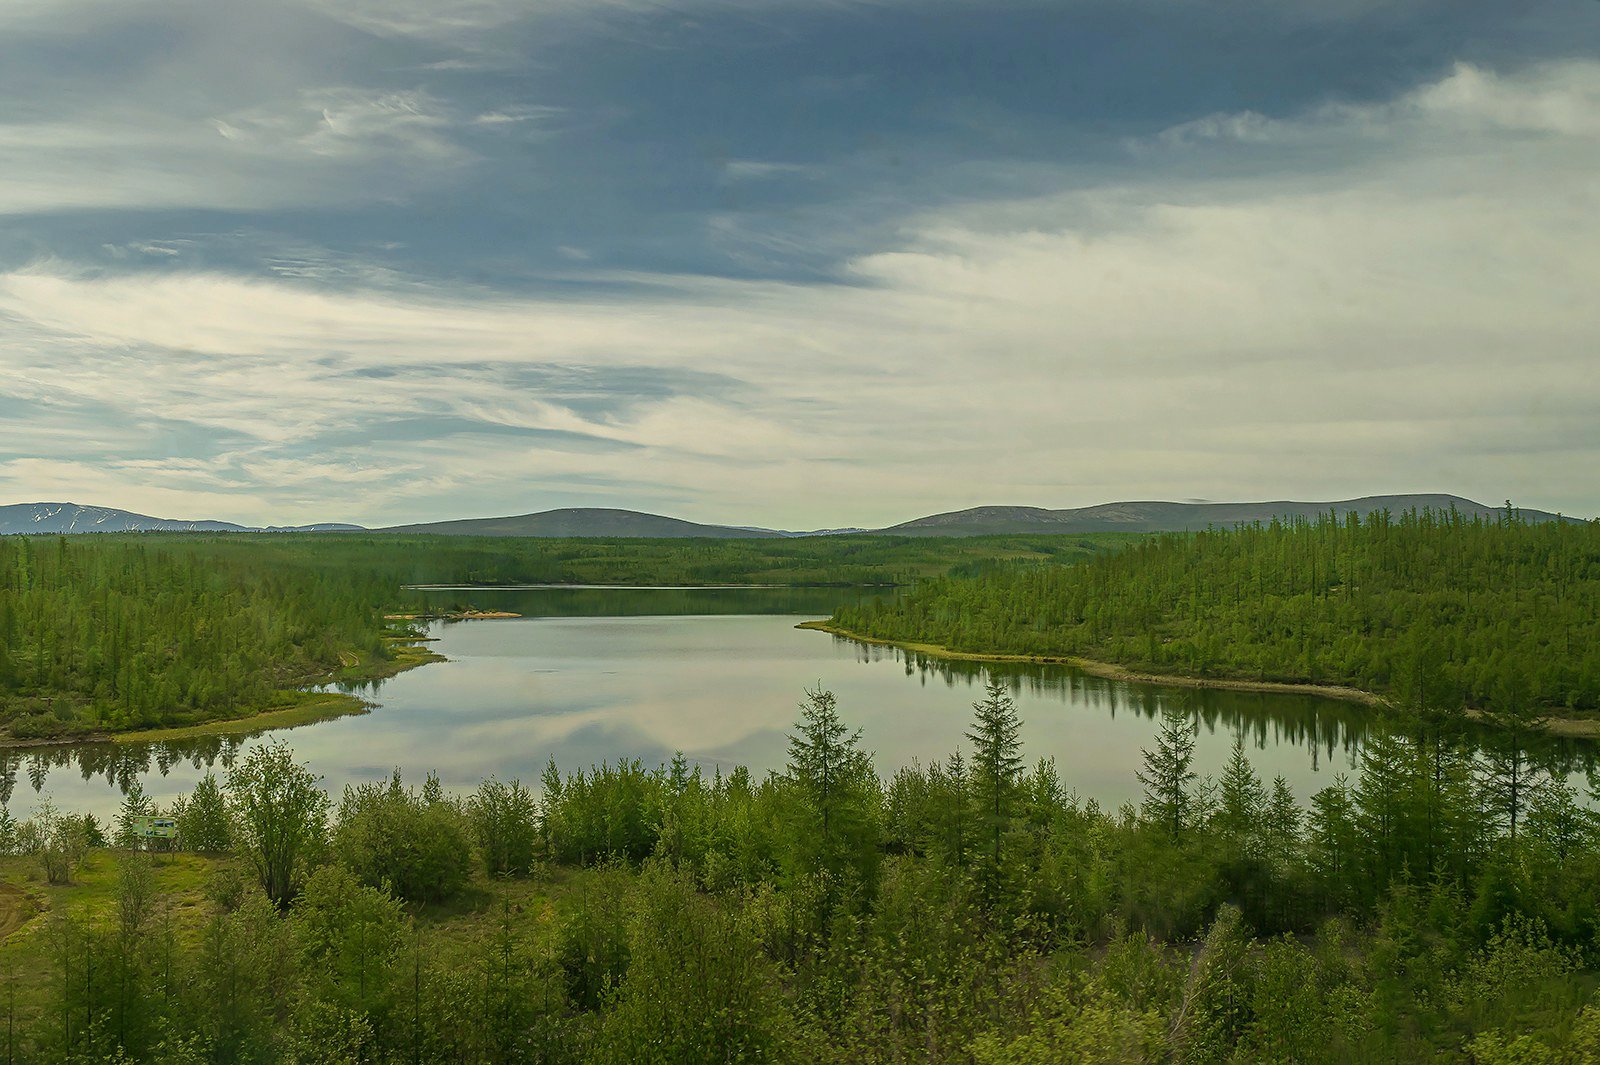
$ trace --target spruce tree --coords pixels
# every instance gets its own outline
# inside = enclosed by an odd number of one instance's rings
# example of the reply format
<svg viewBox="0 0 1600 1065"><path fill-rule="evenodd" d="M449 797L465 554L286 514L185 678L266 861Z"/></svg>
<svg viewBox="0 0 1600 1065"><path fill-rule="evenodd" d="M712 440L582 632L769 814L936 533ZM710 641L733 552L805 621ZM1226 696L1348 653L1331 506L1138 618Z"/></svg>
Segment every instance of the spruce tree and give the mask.
<svg viewBox="0 0 1600 1065"><path fill-rule="evenodd" d="M1264 818L1264 828L1276 854L1281 858L1286 856L1299 839L1302 813L1285 778L1280 775L1274 779Z"/></svg>
<svg viewBox="0 0 1600 1065"><path fill-rule="evenodd" d="M1494 697L1484 716L1495 734L1485 754L1484 782L1491 809L1515 846L1518 838L1519 821L1538 782L1537 769L1529 759L1528 746L1533 735L1542 728L1545 718L1534 706L1526 679L1514 668L1509 668L1495 687Z"/></svg>
<svg viewBox="0 0 1600 1065"><path fill-rule="evenodd" d="M197 783L193 791L176 814L181 845L188 850L202 852L224 852L232 846L232 829L225 799L214 773L207 772Z"/></svg>
<svg viewBox="0 0 1600 1065"><path fill-rule="evenodd" d="M1343 774L1338 774L1332 784L1313 795L1307 821L1307 831L1310 859L1329 899L1337 905L1347 900L1355 877L1354 863L1357 843L1354 806L1348 782Z"/></svg>
<svg viewBox="0 0 1600 1065"><path fill-rule="evenodd" d="M1243 735L1235 737L1230 757L1220 781L1219 802L1215 820L1224 837L1235 851L1253 856L1256 849L1254 842L1259 836L1267 804L1265 789L1246 756Z"/></svg>
<svg viewBox="0 0 1600 1065"><path fill-rule="evenodd" d="M1370 731L1361 752L1360 773L1355 791L1357 814L1356 820L1371 873L1380 887L1387 886L1389 879L1399 873L1405 864L1408 850L1417 840L1412 815L1415 809L1414 754L1399 737L1382 727Z"/></svg>
<svg viewBox="0 0 1600 1065"><path fill-rule="evenodd" d="M1155 751L1143 751L1143 766L1137 777L1146 790L1142 810L1148 821L1165 827L1173 841L1179 840L1187 824L1192 800L1190 786L1197 776L1192 768L1195 745L1195 728L1185 713L1169 707L1164 713Z"/></svg>
<svg viewBox="0 0 1600 1065"><path fill-rule="evenodd" d="M975 719L966 735L974 747L969 767L974 793L990 847L987 877L991 884L999 878L1002 840L1013 816L1012 809L1023 767L1019 735L1021 722L1004 682L991 675L987 683L985 700L974 704Z"/></svg>
<svg viewBox="0 0 1600 1065"><path fill-rule="evenodd" d="M138 818L152 814L153 807L139 780L135 779L128 784L123 803L120 808L115 835L116 846L127 849L135 849L143 846L143 839L138 835L136 822Z"/></svg>
<svg viewBox="0 0 1600 1065"><path fill-rule="evenodd" d="M877 783L869 755L860 747L860 730L851 732L839 717L834 694L820 688L806 691L795 733L789 737L787 773L800 798L801 816L795 820L795 846L801 865L809 871L824 871L837 875L851 866L864 873L875 852L876 840L870 837L875 823Z"/></svg>

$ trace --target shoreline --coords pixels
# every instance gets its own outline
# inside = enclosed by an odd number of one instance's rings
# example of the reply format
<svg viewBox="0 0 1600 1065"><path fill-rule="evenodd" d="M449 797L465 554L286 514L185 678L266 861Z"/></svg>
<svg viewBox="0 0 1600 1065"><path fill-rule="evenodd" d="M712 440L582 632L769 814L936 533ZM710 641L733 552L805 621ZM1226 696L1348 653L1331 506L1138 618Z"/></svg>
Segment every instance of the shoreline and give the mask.
<svg viewBox="0 0 1600 1065"><path fill-rule="evenodd" d="M100 730L73 735L21 739L0 734L0 750L18 750L98 744L152 743L224 735L251 734L368 713L380 704L347 693L309 690L304 687L286 690L294 699L290 705L273 706L235 717L221 717L191 724L113 731ZM395 644L396 657L387 661L360 663L335 672L319 683L364 683L387 679L411 669L448 659L420 645L426 641L405 639Z"/></svg>
<svg viewBox="0 0 1600 1065"><path fill-rule="evenodd" d="M384 619L388 621L456 621L518 619L525 615L508 611L465 610L441 612L423 612L404 614L385 614ZM424 637L417 637L415 641L407 637L399 638L404 643L431 641L436 638Z"/></svg>
<svg viewBox="0 0 1600 1065"><path fill-rule="evenodd" d="M225 735L248 734L280 728L286 728L370 712L377 704L344 693L328 692L308 692L305 699L297 704L261 710L245 716L214 719L194 724L113 732L97 731L66 737L48 737L21 739L0 736L0 750L20 750L71 747L86 745L151 743Z"/></svg>
<svg viewBox="0 0 1600 1065"><path fill-rule="evenodd" d="M1373 706L1387 705L1387 700L1375 693L1347 686L1296 682L1260 681L1147 673L1112 663L1072 655L1034 655L987 653L957 651L940 645L908 641L898 641L866 636L822 621L808 621L795 626L801 629L824 632L866 644L885 646L955 661L1004 662L1069 666L1103 679L1176 687L1269 693L1310 694Z"/></svg>
<svg viewBox="0 0 1600 1065"><path fill-rule="evenodd" d="M892 582L859 583L849 582L825 582L821 583L741 583L653 585L645 584L559 583L511 584L426 584L404 585L404 590L423 591L503 591L570 590L658 591L755 590L808 590L850 588L893 588L903 586Z"/></svg>
<svg viewBox="0 0 1600 1065"><path fill-rule="evenodd" d="M1115 664L1076 656L1021 655L956 651L940 645L869 637L820 620L799 623L795 628L822 632L868 645L884 646L954 661L1003 662L1069 666L1103 679L1181 688L1226 690L1263 693L1308 694L1376 707L1389 707L1389 701L1379 694L1343 685L1323 685L1306 682L1255 681L1146 673ZM1600 719L1551 716L1545 719L1541 730L1555 736L1571 739L1600 740ZM1469 708L1466 715L1471 718L1482 716L1480 711Z"/></svg>
<svg viewBox="0 0 1600 1065"><path fill-rule="evenodd" d="M211 736L251 734L369 713L377 704L348 694L332 692L318 692L300 705L259 712L247 717L220 719L189 726L148 729L108 734L103 741L115 744L135 744L185 740Z"/></svg>

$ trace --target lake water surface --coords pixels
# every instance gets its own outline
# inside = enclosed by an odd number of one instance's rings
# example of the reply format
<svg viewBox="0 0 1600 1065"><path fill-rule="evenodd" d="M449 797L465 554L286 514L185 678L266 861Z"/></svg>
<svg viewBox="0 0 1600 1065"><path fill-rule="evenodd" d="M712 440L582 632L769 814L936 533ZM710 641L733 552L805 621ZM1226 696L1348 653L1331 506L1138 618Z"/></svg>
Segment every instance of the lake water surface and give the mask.
<svg viewBox="0 0 1600 1065"><path fill-rule="evenodd" d="M971 748L964 736L989 665L940 661L794 628L799 621L826 616L843 597L864 594L836 589L558 589L430 591L435 602L517 612L523 618L433 623L434 647L450 661L420 667L360 692L381 706L371 712L278 732L337 796L344 785L386 777L396 766L415 784L433 770L449 790L470 791L488 774L534 783L551 757L565 771L623 757L661 763L680 750L707 769L745 764L758 774L784 768L787 737L805 689L818 684L836 693L841 713L875 755L880 774ZM1372 712L1363 706L1313 696L1176 689L1098 679L1067 666L994 665L1013 691L1022 719L1026 758L1053 757L1065 786L1106 805L1136 800L1140 790L1135 774L1164 707L1180 706L1200 721L1196 768L1216 773L1237 734L1244 734L1253 763L1266 780L1283 774L1303 803L1337 773L1350 771ZM232 738L136 745L96 745L13 753L3 763L15 815L26 816L41 788L62 808L112 814L124 785L137 778L159 803L189 790L207 767L221 769L256 739Z"/></svg>

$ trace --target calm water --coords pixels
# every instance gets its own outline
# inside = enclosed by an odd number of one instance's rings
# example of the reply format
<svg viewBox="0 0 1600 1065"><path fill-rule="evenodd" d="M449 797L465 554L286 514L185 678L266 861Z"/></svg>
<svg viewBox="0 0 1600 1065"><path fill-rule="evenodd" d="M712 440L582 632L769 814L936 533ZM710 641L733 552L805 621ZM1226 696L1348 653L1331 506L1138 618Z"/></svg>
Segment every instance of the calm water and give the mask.
<svg viewBox="0 0 1600 1065"><path fill-rule="evenodd" d="M786 738L805 687L819 684L833 691L885 776L906 763L939 759L964 746L973 701L981 697L985 666L941 662L794 628L798 621L827 615L845 593L838 590L724 589L562 589L430 591L435 603L517 611L525 618L434 624L429 632L448 661L416 669L361 692L381 706L373 712L279 732L337 795L345 784L383 778L396 766L419 785L427 771L437 771L446 787L468 791L488 774L534 782L549 758L568 770L623 756L658 764L679 750L707 768L746 764L759 774L784 767ZM1370 713L1364 707L1307 696L1171 689L1101 680L1066 667L999 666L1019 703L1027 758L1054 757L1065 785L1110 806L1138 798L1137 767L1165 706L1180 706L1200 719L1197 764L1203 774L1219 769L1236 734L1243 732L1256 768L1268 780L1281 773L1302 801L1340 772L1350 772ZM0 766L13 786L11 810L24 817L41 787L62 808L112 813L133 778L162 803L190 789L207 766L223 767L255 739L234 738L131 746L91 745L13 755Z"/></svg>

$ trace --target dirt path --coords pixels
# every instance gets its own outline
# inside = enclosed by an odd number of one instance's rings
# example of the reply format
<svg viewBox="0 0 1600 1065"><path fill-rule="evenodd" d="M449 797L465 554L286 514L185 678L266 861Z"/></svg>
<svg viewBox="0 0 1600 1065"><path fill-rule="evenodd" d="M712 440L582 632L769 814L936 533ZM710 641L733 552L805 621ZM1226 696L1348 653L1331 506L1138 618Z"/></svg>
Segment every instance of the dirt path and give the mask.
<svg viewBox="0 0 1600 1065"><path fill-rule="evenodd" d="M39 912L38 903L26 892L16 885L0 881L0 940L4 940Z"/></svg>

